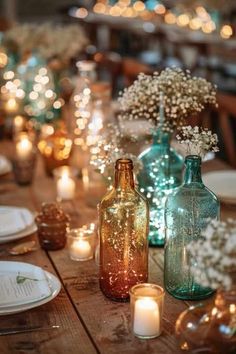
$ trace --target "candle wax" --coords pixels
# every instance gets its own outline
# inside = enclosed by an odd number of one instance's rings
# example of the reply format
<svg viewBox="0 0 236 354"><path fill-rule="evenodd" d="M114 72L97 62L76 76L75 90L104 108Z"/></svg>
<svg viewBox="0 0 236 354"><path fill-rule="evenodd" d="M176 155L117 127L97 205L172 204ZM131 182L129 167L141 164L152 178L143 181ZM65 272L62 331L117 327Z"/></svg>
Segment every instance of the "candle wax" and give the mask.
<svg viewBox="0 0 236 354"><path fill-rule="evenodd" d="M29 158L32 152L33 145L32 144L30 140L26 137L22 139L16 144L16 151L18 158L22 159L26 159Z"/></svg>
<svg viewBox="0 0 236 354"><path fill-rule="evenodd" d="M75 194L75 183L73 179L71 178L66 174L65 175L61 175L63 176L57 181L57 193L58 197L64 200L66 200L73 199Z"/></svg>
<svg viewBox="0 0 236 354"><path fill-rule="evenodd" d="M88 241L87 240L79 239L80 240L75 240L72 244L70 250L70 254L73 259L81 260L85 260L91 258L92 258L92 248Z"/></svg>
<svg viewBox="0 0 236 354"><path fill-rule="evenodd" d="M158 305L155 300L154 300L150 298L141 298L143 299L138 299L135 301L134 310L134 320L133 329L135 334L139 336L150 337L158 336L160 332L160 315Z"/></svg>

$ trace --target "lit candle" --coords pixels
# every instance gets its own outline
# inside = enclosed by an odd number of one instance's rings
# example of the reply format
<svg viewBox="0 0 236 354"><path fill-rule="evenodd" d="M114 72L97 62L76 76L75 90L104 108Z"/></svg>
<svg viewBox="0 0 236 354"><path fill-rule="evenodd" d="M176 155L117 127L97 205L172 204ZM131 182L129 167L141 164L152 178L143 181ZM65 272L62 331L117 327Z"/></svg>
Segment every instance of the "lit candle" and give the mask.
<svg viewBox="0 0 236 354"><path fill-rule="evenodd" d="M17 111L18 108L18 104L15 98L9 98L5 105L5 108L8 113L12 113Z"/></svg>
<svg viewBox="0 0 236 354"><path fill-rule="evenodd" d="M155 337L159 335L160 333L160 315L158 305L156 301L150 298L140 298L142 299L138 299L135 301L134 310L134 316L133 329L135 334L139 336L151 337Z"/></svg>
<svg viewBox="0 0 236 354"><path fill-rule="evenodd" d="M16 145L16 153L18 158L21 159L27 159L31 156L33 148L32 142L31 142L27 136L28 135L24 135L19 141Z"/></svg>
<svg viewBox="0 0 236 354"><path fill-rule="evenodd" d="M90 241L84 240L82 238L77 240L76 241L75 239L71 245L70 250L70 255L72 259L79 260L87 260L92 258L93 257L92 248L89 242Z"/></svg>
<svg viewBox="0 0 236 354"><path fill-rule="evenodd" d="M142 283L133 286L130 290L130 298L132 325L134 335L140 338L145 339L154 338L160 335L162 330L162 320L164 301L164 297L165 293L163 288L159 285L146 283Z"/></svg>
<svg viewBox="0 0 236 354"><path fill-rule="evenodd" d="M14 119L14 133L16 134L22 131L23 129L25 120L24 117L23 117L19 115L17 115Z"/></svg>
<svg viewBox="0 0 236 354"><path fill-rule="evenodd" d="M57 184L57 195L60 199L65 200L69 200L74 198L75 192L75 181L70 177L69 177L67 173L63 173L61 178L58 179Z"/></svg>

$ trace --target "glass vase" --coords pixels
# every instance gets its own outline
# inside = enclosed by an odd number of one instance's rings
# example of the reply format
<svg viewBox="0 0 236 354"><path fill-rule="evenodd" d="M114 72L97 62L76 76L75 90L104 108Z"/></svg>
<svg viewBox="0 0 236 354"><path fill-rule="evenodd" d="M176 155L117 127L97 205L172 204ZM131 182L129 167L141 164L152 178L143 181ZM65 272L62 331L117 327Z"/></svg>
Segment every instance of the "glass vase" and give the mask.
<svg viewBox="0 0 236 354"><path fill-rule="evenodd" d="M177 320L176 325L176 334L178 339L179 345L181 349L192 353L232 354L236 353L236 287L229 291L219 290L218 289L215 300L213 303L206 305L199 304L191 307L182 313Z"/></svg>
<svg viewBox="0 0 236 354"><path fill-rule="evenodd" d="M129 297L129 291L132 286L141 283L147 282L148 272L148 243L147 239L148 229L149 214L147 202L141 194L134 188L133 169L133 165L131 160L127 159L120 159L116 161L115 182L114 187L104 197L99 206L99 225L100 247L100 272L99 277L101 289L106 296L117 301L126 301Z"/></svg>
<svg viewBox="0 0 236 354"><path fill-rule="evenodd" d="M210 219L218 219L220 209L219 202L216 196L203 184L201 176L201 160L200 156L190 155L185 158L186 169L184 178L184 182L175 192L168 196L166 203L165 215L166 229L165 257L164 270L164 278L165 286L169 293L177 298L187 300L195 300L202 299L212 294L212 290L201 286L195 283L190 271L191 264L189 255L188 246L191 241L196 240L201 237L201 233L206 227Z"/></svg>
<svg viewBox="0 0 236 354"><path fill-rule="evenodd" d="M159 128L153 137L153 145L140 154L139 158L143 164L143 168L137 177L140 191L147 197L150 208L150 220L149 243L150 246L163 246L165 239L165 231L164 210L166 198L174 189L180 185L182 181L183 159L170 145L171 134Z"/></svg>

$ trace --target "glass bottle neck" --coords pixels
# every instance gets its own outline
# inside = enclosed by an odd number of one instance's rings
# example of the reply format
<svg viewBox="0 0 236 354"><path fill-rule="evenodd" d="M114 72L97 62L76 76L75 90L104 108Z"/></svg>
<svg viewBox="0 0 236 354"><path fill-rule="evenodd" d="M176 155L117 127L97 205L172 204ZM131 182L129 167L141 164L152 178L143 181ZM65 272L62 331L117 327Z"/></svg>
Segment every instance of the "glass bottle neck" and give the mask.
<svg viewBox="0 0 236 354"><path fill-rule="evenodd" d="M195 155L190 155L185 158L185 163L186 169L184 179L184 184L198 183L202 184L201 169L201 159L199 156Z"/></svg>
<svg viewBox="0 0 236 354"><path fill-rule="evenodd" d="M135 187L134 182L133 171L131 170L119 171L121 170L116 170L115 173L115 183L114 185L115 189L126 190L134 190Z"/></svg>
<svg viewBox="0 0 236 354"><path fill-rule="evenodd" d="M163 131L160 127L153 135L153 143L154 145L158 145L161 144L163 146L169 146L170 144L171 136L170 132Z"/></svg>

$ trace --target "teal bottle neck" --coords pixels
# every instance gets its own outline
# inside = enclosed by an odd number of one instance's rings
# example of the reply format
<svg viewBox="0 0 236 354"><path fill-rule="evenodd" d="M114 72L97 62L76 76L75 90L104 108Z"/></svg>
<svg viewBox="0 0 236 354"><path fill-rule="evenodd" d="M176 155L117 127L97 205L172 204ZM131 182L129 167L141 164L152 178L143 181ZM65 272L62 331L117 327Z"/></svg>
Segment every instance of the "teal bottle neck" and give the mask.
<svg viewBox="0 0 236 354"><path fill-rule="evenodd" d="M196 155L190 155L185 158L185 163L186 169L184 177L184 184L187 185L194 183L203 184L202 180L201 171L201 157Z"/></svg>
<svg viewBox="0 0 236 354"><path fill-rule="evenodd" d="M160 127L153 135L153 145L157 145L168 146L166 147L170 146L171 134L170 132L163 131Z"/></svg>

